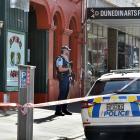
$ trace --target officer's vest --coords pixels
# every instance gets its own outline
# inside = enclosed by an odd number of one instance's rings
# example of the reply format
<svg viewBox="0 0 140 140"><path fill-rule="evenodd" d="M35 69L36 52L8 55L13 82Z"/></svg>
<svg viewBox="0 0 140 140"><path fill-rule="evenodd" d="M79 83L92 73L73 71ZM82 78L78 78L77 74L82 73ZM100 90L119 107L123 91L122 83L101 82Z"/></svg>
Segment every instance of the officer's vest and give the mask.
<svg viewBox="0 0 140 140"><path fill-rule="evenodd" d="M69 76L69 70L65 72L59 72L58 67L57 69L57 76L58 78L62 78L66 76ZM62 67L65 68L69 68L70 67L69 62L67 62L63 56L58 56L56 60L59 58L62 58L63 59L63 63Z"/></svg>

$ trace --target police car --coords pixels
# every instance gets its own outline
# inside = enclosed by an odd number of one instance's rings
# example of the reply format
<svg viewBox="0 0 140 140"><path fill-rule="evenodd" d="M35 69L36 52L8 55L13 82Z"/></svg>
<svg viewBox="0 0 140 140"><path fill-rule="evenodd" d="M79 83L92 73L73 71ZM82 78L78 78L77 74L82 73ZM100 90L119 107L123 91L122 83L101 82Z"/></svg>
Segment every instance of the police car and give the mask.
<svg viewBox="0 0 140 140"><path fill-rule="evenodd" d="M140 73L138 69L136 70L127 69L123 70L114 70L107 74L105 74L98 79L96 81L92 87L88 95L89 96L95 96L95 98L90 99L83 102L82 103L82 110L81 112L83 124L85 132L85 135L87 139L95 139L96 140L100 133L109 132L130 132L135 131L135 132L139 131L140 133Z"/></svg>

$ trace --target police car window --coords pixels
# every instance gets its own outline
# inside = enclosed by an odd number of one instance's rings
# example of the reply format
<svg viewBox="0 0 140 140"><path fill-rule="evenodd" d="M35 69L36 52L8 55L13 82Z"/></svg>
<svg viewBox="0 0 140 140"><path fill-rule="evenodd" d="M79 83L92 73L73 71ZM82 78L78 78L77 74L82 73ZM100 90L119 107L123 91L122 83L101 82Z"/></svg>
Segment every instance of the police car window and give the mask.
<svg viewBox="0 0 140 140"><path fill-rule="evenodd" d="M110 93L116 91L120 90L122 88L129 83L132 79L113 79L105 81L100 81L100 80L96 82L90 93L90 95L101 95Z"/></svg>
<svg viewBox="0 0 140 140"><path fill-rule="evenodd" d="M140 94L140 79L137 80L125 89L121 92L135 93L133 94L137 93L135 94Z"/></svg>

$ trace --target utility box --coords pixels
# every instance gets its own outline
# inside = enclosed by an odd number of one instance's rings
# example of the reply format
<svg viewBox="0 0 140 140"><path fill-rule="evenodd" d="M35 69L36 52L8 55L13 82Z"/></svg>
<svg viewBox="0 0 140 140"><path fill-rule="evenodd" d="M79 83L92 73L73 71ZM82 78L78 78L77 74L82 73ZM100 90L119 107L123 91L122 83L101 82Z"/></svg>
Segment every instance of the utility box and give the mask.
<svg viewBox="0 0 140 140"><path fill-rule="evenodd" d="M4 26L1 32L0 43L0 62L1 66L0 71L0 91L6 92L11 91L17 91L18 89L18 67L15 65L22 64L26 64L26 55L27 45L28 25L28 12L24 12L23 10L12 8L10 8L10 0L0 0L0 20L4 21Z"/></svg>

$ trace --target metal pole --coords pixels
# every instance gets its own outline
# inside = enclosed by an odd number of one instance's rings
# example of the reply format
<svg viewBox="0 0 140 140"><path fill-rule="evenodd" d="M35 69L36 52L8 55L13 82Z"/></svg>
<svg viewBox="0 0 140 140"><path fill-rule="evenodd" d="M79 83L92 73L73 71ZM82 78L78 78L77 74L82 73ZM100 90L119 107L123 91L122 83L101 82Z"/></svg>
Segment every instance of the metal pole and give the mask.
<svg viewBox="0 0 140 140"><path fill-rule="evenodd" d="M22 105L23 105L27 103L34 103L34 74L35 68L34 66L22 65L18 65L19 73L19 96L18 94L19 104ZM23 114L23 113L19 107L18 112L18 129L17 134L18 132L17 140L32 140L33 138L33 108L26 108L26 110L22 110L27 114Z"/></svg>
<svg viewBox="0 0 140 140"><path fill-rule="evenodd" d="M84 75L84 79L85 77L84 82L84 95L88 94L87 93L87 87L86 89L87 85L87 52L88 54L87 49L87 43L86 43L84 47L84 72L85 70ZM87 12L86 14L87 8L87 4L88 0L85 0L85 15L84 28L84 37L86 38L84 38L86 42L87 42Z"/></svg>

